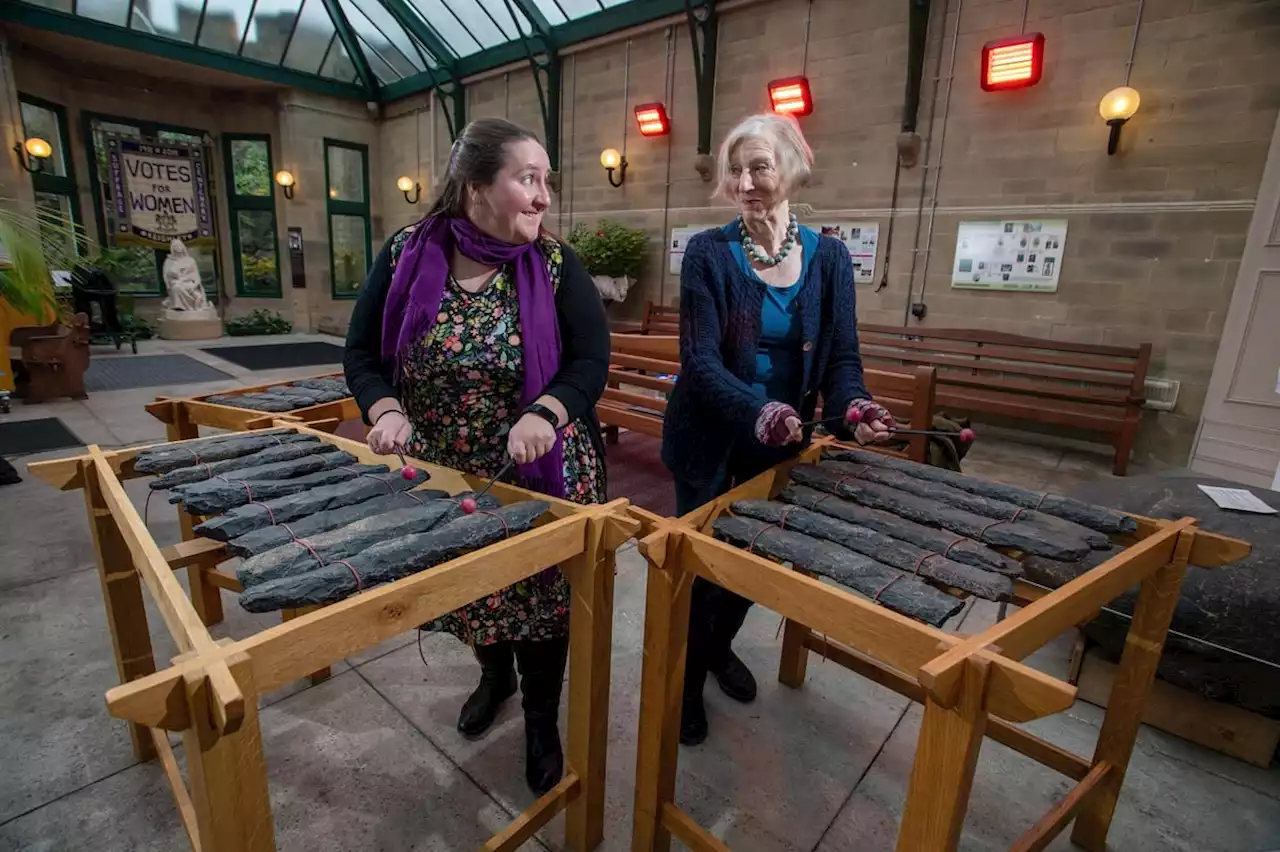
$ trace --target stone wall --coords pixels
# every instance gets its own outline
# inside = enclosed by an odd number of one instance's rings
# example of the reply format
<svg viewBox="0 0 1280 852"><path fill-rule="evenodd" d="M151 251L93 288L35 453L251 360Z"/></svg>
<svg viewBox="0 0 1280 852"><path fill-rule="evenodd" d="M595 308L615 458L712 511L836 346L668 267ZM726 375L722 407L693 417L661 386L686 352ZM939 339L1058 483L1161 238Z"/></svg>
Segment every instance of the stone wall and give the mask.
<svg viewBox="0 0 1280 852"><path fill-rule="evenodd" d="M895 140L901 125L907 42L906 3L858 0L777 0L728 10L721 17L713 144L741 117L767 108L768 81L804 72L810 80L817 109L801 123L818 159L812 183L796 197L806 220L853 219L879 222L881 251L876 276L886 287L859 286L859 317L866 322L902 323L909 300L927 303L926 326L990 328L1085 342L1154 345L1151 373L1182 382L1176 412L1148 412L1136 454L1184 464L1196 428L1280 100L1280 5L1276 0L1146 0L1129 82L1142 93L1142 108L1124 129L1118 155L1106 155L1107 128L1097 113L1100 97L1123 82L1138 4L1132 0L1028 0L1025 29L1046 34L1044 79L1032 89L986 93L977 85L982 44L1018 32L1025 4L1016 0L965 0L957 26L954 3L933 3L918 130L932 148L938 182L922 167L901 171L897 204L893 204ZM565 58L562 137L563 181L556 224L565 233L577 222L609 217L650 231L652 250L646 272L620 312L638 316L647 300L676 302L680 282L666 271L665 237L673 226L724 223L734 212L710 201L711 189L693 169L697 135L696 91L687 28L678 20L672 26L572 54ZM1069 219L1069 234L1057 294L997 293L950 289L957 222L1002 217ZM470 115L500 114L540 130L536 94L526 73L473 84ZM665 102L674 127L668 138L644 140L635 129L633 106L652 100ZM611 188L597 158L606 146L625 151L629 164L624 188ZM948 102L947 79L953 44L956 64ZM891 226L893 247L886 272L885 246Z"/></svg>

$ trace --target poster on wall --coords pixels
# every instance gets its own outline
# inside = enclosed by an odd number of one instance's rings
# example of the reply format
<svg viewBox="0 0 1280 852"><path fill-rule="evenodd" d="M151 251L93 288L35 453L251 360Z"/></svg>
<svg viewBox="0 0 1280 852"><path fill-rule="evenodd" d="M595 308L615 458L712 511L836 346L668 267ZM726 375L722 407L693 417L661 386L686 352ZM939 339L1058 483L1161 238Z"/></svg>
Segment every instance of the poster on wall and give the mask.
<svg viewBox="0 0 1280 852"><path fill-rule="evenodd" d="M954 261L952 288L1037 292L1056 292L1066 243L1067 220L1004 220L1000 221L972 221L959 223Z"/></svg>
<svg viewBox="0 0 1280 852"><path fill-rule="evenodd" d="M878 247L878 222L836 222L816 225L821 235L833 236L845 244L849 252L853 266L855 283L870 283L874 281Z"/></svg>
<svg viewBox="0 0 1280 852"><path fill-rule="evenodd" d="M668 245L669 261L669 272L676 275L680 273L686 248L689 241L694 235L716 226L704 225L672 227Z"/></svg>
<svg viewBox="0 0 1280 852"><path fill-rule="evenodd" d="M174 238L190 245L214 245L211 207L203 146L178 143L157 144L110 135L107 139L109 169L116 220L115 241L119 244L133 244L167 249Z"/></svg>

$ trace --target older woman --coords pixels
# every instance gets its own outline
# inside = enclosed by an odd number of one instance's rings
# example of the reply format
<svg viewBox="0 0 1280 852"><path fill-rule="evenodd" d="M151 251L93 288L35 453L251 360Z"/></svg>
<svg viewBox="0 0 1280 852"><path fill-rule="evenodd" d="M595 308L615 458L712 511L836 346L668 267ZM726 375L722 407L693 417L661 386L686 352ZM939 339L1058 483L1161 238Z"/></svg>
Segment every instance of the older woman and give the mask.
<svg viewBox="0 0 1280 852"><path fill-rule="evenodd" d="M424 220L393 235L378 257L352 314L344 362L347 381L371 429L367 443L378 454L400 450L417 458L485 477L496 475L510 456L516 463L518 485L577 502L601 502L606 492L602 445L594 407L605 386L610 350L606 315L592 280L571 249L541 228L549 202L547 153L532 134L502 119L483 119L468 125L454 145L441 194ZM535 793L545 793L561 779L563 760L556 719L567 655L569 589L558 568L553 568L461 609L425 629L446 629L473 647L482 670L479 685L462 706L457 728L466 736L477 737L491 726L501 704L517 690L515 662L519 663L526 733L526 779Z"/></svg>
<svg viewBox="0 0 1280 852"><path fill-rule="evenodd" d="M809 437L802 423L813 418L819 395L834 430L843 431L846 414L856 409L862 417L854 436L861 442L886 440L893 421L886 410L873 403L864 385L856 329L853 270L846 246L799 224L789 208L788 196L808 182L813 155L794 118L760 114L746 119L732 129L720 149L718 194L736 204L740 215L727 225L697 234L688 244L681 272L680 330L681 372L668 404L663 435L663 460L675 476L678 512L686 513L798 452ZM730 646L743 623L751 602L700 578L693 588L680 741L691 746L704 740L709 730L702 695L707 672L714 674L721 689L733 699L749 703L757 694L754 677Z"/></svg>

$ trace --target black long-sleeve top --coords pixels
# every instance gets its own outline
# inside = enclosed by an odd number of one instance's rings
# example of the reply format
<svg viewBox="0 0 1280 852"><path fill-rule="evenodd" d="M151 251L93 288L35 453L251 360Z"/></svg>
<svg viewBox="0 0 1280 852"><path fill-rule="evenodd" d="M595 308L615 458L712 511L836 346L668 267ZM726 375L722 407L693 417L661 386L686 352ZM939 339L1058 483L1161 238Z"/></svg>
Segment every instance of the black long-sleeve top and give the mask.
<svg viewBox="0 0 1280 852"><path fill-rule="evenodd" d="M606 385L611 348L609 328L602 301L589 274L569 246L561 243L563 265L555 300L561 345L561 366L543 393L557 399L565 408L570 422L585 420L599 447L599 427L593 410ZM346 380L367 424L369 411L373 404L386 397L398 398L388 366L383 366L381 354L383 316L392 277L391 248L394 235L379 254L360 292L349 323L343 362Z"/></svg>

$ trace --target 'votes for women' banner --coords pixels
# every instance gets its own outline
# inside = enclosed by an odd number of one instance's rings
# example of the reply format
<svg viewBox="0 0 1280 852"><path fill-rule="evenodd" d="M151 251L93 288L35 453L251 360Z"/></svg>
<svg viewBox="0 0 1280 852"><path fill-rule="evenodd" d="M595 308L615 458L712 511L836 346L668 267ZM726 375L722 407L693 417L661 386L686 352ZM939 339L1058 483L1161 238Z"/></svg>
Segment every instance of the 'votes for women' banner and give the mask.
<svg viewBox="0 0 1280 852"><path fill-rule="evenodd" d="M111 136L107 141L109 165L114 203L116 243L140 244L167 249L174 238L190 245L212 244L214 240L205 158L202 146L174 143L158 144Z"/></svg>

